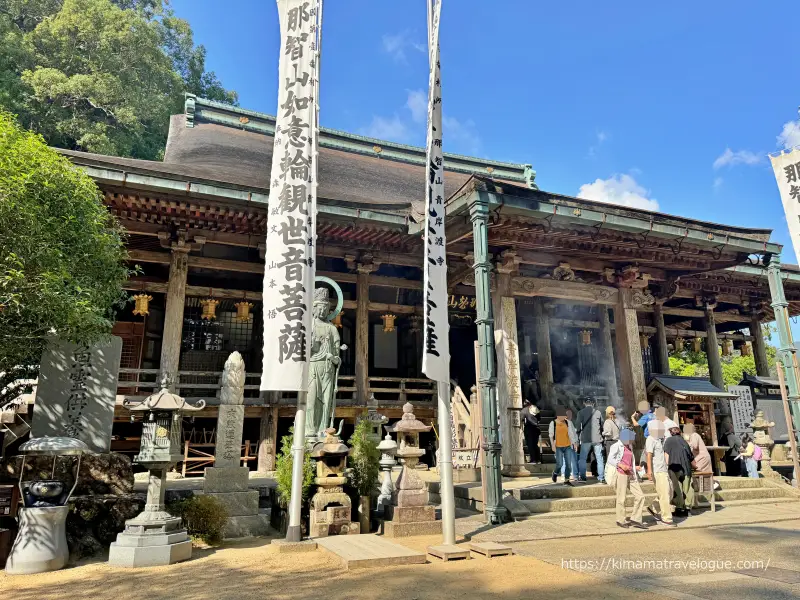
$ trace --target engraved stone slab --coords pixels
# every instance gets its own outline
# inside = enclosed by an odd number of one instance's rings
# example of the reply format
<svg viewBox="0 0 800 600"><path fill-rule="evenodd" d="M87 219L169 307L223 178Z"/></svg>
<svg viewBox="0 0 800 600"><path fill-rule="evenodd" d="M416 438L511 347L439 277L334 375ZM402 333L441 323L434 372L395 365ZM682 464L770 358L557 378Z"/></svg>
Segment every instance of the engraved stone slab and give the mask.
<svg viewBox="0 0 800 600"><path fill-rule="evenodd" d="M236 492L245 492L249 490L249 471L248 467L210 467L205 469L203 490L205 494L213 493Z"/></svg>
<svg viewBox="0 0 800 600"><path fill-rule="evenodd" d="M110 336L91 346L82 346L54 339L43 354L36 393L31 437L56 436L66 436L78 439L86 443L90 451L98 454L109 452L122 345L122 338L115 336Z"/></svg>
<svg viewBox="0 0 800 600"><path fill-rule="evenodd" d="M220 405L217 424L217 435L214 467L236 467L240 466L243 427L245 406L241 405Z"/></svg>

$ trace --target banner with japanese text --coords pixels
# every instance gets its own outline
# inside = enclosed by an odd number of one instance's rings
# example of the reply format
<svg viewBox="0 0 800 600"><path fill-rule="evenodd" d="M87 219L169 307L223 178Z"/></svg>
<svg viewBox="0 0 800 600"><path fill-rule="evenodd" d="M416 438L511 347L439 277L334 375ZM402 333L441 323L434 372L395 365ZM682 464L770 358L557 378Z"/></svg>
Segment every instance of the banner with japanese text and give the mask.
<svg viewBox="0 0 800 600"><path fill-rule="evenodd" d="M426 212L424 274L424 323L424 338L423 373L432 380L446 382L450 381L449 362L449 336L446 250L444 190L442 139L442 109L439 52L439 27L441 0L428 0L428 42L430 71L429 78L427 147L426 152Z"/></svg>
<svg viewBox="0 0 800 600"><path fill-rule="evenodd" d="M798 263L800 263L800 148L794 148L793 150L775 155L770 155L772 165L779 189L794 251Z"/></svg>
<svg viewBox="0 0 800 600"><path fill-rule="evenodd" d="M311 346L316 220L317 145L318 51L321 11L320 0L277 0L281 37L278 86L278 103L271 170L263 293L264 344L261 390L284 391L306 390L309 367L308 353Z"/></svg>

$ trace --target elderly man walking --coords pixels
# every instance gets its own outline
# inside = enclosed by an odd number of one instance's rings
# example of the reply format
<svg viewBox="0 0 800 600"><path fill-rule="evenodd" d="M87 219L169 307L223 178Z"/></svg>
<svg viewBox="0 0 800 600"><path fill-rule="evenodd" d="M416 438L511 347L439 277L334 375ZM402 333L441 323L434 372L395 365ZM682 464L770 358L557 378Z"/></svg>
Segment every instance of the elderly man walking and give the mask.
<svg viewBox="0 0 800 600"><path fill-rule="evenodd" d="M594 451L597 464L598 481L605 484L604 475L603 443L602 430L603 426L601 412L596 408L594 398L588 396L583 399L584 407L579 411L577 419L578 424L577 429L580 442L580 453L578 465L578 477L580 481L587 481L587 460L590 452Z"/></svg>

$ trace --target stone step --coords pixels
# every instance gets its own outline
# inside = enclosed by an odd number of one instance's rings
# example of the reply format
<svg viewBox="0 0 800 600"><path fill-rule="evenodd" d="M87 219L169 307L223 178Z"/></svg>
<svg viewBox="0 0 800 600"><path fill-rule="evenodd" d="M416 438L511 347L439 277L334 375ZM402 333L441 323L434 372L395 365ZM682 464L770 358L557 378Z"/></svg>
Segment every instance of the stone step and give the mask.
<svg viewBox="0 0 800 600"><path fill-rule="evenodd" d="M559 483L533 486L511 490L515 497L520 500L530 500L548 498L600 497L605 496L614 496L615 492L610 486L599 484L590 479L590 483L577 483L570 487ZM734 477L717 479L723 492L736 489L764 489L766 485L763 479L739 478ZM642 483L642 488L645 493L655 493L654 486L651 482Z"/></svg>
<svg viewBox="0 0 800 600"><path fill-rule="evenodd" d="M597 497L544 498L529 500L522 500L523 504L533 513L557 512L566 511L581 511L589 509L614 508L616 500L614 496L608 495ZM757 499L766 501L778 498L788 498L787 492L779 488L744 488L716 492L715 497L717 502L724 503L732 501ZM644 493L648 503L656 498L655 493ZM633 506L633 497L629 494L626 500L626 506ZM698 498L701 503L708 500L702 493Z"/></svg>

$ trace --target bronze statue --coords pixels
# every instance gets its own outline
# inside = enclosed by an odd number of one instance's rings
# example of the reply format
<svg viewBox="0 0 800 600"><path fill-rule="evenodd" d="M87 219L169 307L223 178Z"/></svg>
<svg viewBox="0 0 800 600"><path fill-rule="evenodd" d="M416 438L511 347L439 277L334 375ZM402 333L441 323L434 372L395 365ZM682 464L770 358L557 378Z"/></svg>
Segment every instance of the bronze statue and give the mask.
<svg viewBox="0 0 800 600"><path fill-rule="evenodd" d="M340 363L340 337L336 326L326 320L330 313L329 292L327 287L319 287L315 289L313 307L313 324L307 400L306 437L315 437L329 426L335 399L338 370Z"/></svg>

